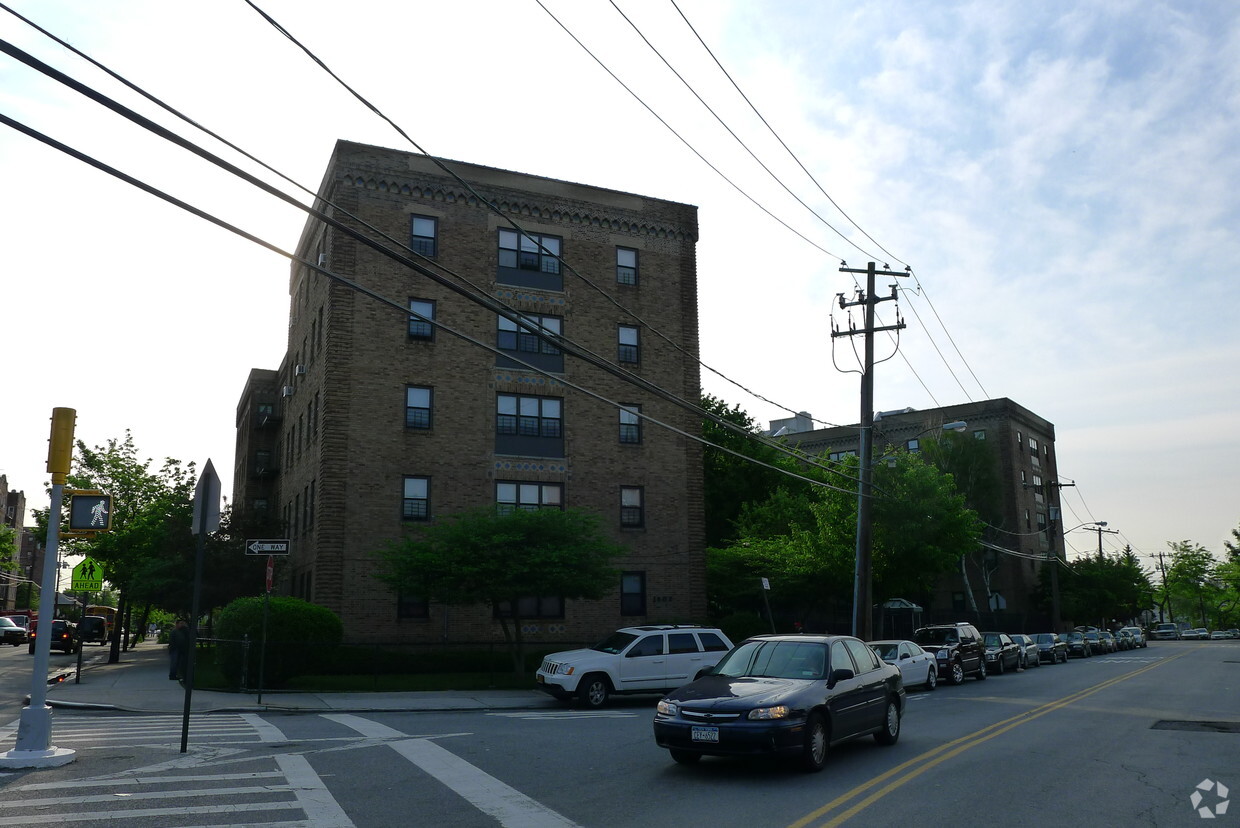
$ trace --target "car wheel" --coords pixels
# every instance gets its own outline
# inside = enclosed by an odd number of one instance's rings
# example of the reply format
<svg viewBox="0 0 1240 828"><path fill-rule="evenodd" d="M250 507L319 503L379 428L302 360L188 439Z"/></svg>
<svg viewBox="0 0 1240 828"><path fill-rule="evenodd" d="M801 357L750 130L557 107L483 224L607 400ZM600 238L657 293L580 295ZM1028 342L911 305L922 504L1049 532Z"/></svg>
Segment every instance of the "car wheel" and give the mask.
<svg viewBox="0 0 1240 828"><path fill-rule="evenodd" d="M928 670L927 677L924 686L928 691L932 691L936 689L938 681L937 672L937 667L935 664L931 664Z"/></svg>
<svg viewBox="0 0 1240 828"><path fill-rule="evenodd" d="M686 751L675 749L669 749L671 757L677 764L688 765L696 764L701 759L701 754L694 752Z"/></svg>
<svg viewBox="0 0 1240 828"><path fill-rule="evenodd" d="M822 769L826 762L829 740L826 724L821 713L811 713L805 728L805 739L800 760L800 767L807 772L817 772Z"/></svg>
<svg viewBox="0 0 1240 828"><path fill-rule="evenodd" d="M607 702L610 691L610 684L603 674L590 674L582 679L578 689L578 697L584 706L594 709L602 708Z"/></svg>
<svg viewBox="0 0 1240 828"><path fill-rule="evenodd" d="M1004 674L1006 669L1003 657L1001 655L997 660L997 665L996 674L1000 675Z"/></svg>
<svg viewBox="0 0 1240 828"><path fill-rule="evenodd" d="M987 679L987 670L984 658L979 660L979 668L975 675L976 680L983 681Z"/></svg>
<svg viewBox="0 0 1240 828"><path fill-rule="evenodd" d="M959 660L951 662L949 678L949 683L953 685L958 685L963 683L964 677L964 673L963 668Z"/></svg>
<svg viewBox="0 0 1240 828"><path fill-rule="evenodd" d="M894 745L898 741L901 726L899 709L895 699L888 699L883 727L874 734L875 740L881 745Z"/></svg>

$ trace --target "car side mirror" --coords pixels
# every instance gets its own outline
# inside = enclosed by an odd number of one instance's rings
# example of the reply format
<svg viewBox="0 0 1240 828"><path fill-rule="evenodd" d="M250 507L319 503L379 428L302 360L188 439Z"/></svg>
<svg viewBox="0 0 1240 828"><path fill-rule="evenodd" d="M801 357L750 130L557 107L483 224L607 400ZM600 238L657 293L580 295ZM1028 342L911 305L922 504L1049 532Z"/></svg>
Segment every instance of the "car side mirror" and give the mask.
<svg viewBox="0 0 1240 828"><path fill-rule="evenodd" d="M903 660L911 658L911 656L909 653L905 653L899 656L900 660Z"/></svg>
<svg viewBox="0 0 1240 828"><path fill-rule="evenodd" d="M851 679L855 677L855 673L852 669L846 668L837 668L831 672L830 676L829 685L833 687L840 681Z"/></svg>

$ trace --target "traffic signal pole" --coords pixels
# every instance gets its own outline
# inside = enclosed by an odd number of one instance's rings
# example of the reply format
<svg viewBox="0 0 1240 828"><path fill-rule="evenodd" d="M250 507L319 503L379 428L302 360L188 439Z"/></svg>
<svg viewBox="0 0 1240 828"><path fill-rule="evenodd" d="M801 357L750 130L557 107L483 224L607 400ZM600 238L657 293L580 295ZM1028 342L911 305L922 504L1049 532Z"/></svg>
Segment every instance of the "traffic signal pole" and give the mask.
<svg viewBox="0 0 1240 828"><path fill-rule="evenodd" d="M37 768L62 766L75 760L75 750L51 746L51 707L46 703L51 631L55 606L60 522L65 484L71 461L75 420L75 409L55 408L53 412L47 470L52 476L51 496L41 589L29 704L21 711L15 748L0 755L0 768Z"/></svg>

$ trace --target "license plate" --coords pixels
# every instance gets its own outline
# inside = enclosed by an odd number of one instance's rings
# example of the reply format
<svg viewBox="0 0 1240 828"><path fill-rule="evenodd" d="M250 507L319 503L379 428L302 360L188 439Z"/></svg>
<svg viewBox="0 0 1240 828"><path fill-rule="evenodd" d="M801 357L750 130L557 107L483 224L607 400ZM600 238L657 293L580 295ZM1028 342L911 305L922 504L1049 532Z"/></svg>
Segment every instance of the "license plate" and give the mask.
<svg viewBox="0 0 1240 828"><path fill-rule="evenodd" d="M698 742L708 742L719 743L719 727L695 726L691 726L691 741Z"/></svg>

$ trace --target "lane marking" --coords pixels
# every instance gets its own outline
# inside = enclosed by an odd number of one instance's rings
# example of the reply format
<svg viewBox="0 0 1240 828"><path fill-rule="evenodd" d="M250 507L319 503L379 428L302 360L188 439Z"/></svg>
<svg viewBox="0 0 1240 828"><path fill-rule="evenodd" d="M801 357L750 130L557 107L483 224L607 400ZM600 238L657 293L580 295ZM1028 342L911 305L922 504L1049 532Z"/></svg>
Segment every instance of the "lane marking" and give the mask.
<svg viewBox="0 0 1240 828"><path fill-rule="evenodd" d="M304 756L295 754L281 754L274 757L294 791L298 803L306 814L309 824L318 828L356 828L353 823L330 792Z"/></svg>
<svg viewBox="0 0 1240 828"><path fill-rule="evenodd" d="M905 775L891 782L832 819L821 824L820 828L835 828L881 798L925 772L947 760L1013 729L1133 677L1137 676L1184 656L1186 652L1140 668L1011 717L946 743L905 762L854 788L790 825L789 828L803 828L868 790L908 771Z"/></svg>
<svg viewBox="0 0 1240 828"><path fill-rule="evenodd" d="M467 762L428 738L412 738L388 726L351 714L320 714L325 718L344 725L372 738L403 739L387 743L389 747L483 812L491 816L507 828L578 828L576 824Z"/></svg>

